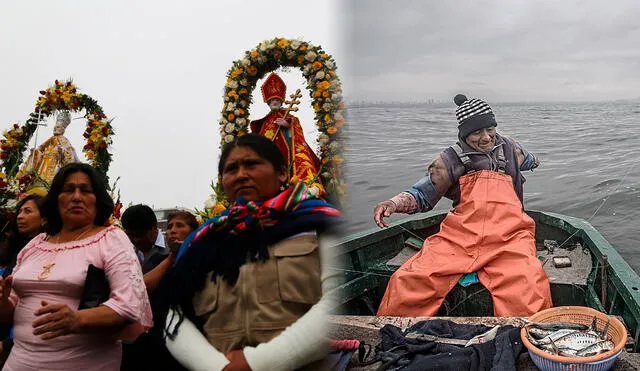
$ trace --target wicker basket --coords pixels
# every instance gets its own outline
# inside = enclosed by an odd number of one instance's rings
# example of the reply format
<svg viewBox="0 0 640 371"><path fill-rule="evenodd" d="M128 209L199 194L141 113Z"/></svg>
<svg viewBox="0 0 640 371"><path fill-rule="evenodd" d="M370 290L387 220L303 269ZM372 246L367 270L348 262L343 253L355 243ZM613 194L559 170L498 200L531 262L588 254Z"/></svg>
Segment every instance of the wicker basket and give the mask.
<svg viewBox="0 0 640 371"><path fill-rule="evenodd" d="M565 306L547 309L530 316L529 320L535 322L566 322L577 323L588 325L592 323L594 316L597 317L597 328L602 329L610 318L608 334L608 338L614 343L614 349L610 351L597 355L589 357L568 357L553 355L538 348L529 341L525 329L521 329L521 338L533 361L541 370L564 370L568 369L577 370L606 370L612 366L616 359L621 353L627 341L627 331L624 325L615 317L607 315L589 307L573 306Z"/></svg>

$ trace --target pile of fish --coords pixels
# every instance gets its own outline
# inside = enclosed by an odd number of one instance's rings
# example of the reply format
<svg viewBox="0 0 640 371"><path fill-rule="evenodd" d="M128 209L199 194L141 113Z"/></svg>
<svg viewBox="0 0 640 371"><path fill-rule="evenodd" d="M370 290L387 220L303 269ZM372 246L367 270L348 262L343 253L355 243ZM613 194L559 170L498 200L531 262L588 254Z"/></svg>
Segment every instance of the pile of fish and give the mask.
<svg viewBox="0 0 640 371"><path fill-rule="evenodd" d="M597 318L594 317L593 322L589 325L565 322L551 322L547 323L531 322L527 322L524 327L530 342L540 349L551 354L556 355L570 357L588 357L597 355L614 349L614 344L608 337L609 322L607 322L602 330L597 329Z"/></svg>

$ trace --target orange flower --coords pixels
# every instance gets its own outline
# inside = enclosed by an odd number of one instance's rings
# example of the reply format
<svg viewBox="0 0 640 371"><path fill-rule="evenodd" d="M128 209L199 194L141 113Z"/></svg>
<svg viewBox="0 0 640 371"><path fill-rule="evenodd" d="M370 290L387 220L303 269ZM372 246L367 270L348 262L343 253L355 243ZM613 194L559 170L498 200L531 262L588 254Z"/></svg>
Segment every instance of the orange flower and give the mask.
<svg viewBox="0 0 640 371"><path fill-rule="evenodd" d="M235 90L231 90L228 94L229 97L232 98L237 99L239 97L236 91Z"/></svg>
<svg viewBox="0 0 640 371"><path fill-rule="evenodd" d="M254 66L249 66L247 69L247 73L251 76L255 76L257 73L257 68Z"/></svg>
<svg viewBox="0 0 640 371"><path fill-rule="evenodd" d="M243 116L245 115L245 111L244 110L240 108L239 110L238 108L238 112L239 116Z"/></svg>
<svg viewBox="0 0 640 371"><path fill-rule="evenodd" d="M320 105L317 103L316 102L313 106L314 111L316 112L320 111Z"/></svg>
<svg viewBox="0 0 640 371"><path fill-rule="evenodd" d="M322 94L322 95L324 98L328 98L330 95L331 94L327 91L324 91Z"/></svg>
<svg viewBox="0 0 640 371"><path fill-rule="evenodd" d="M277 44L280 48L286 48L289 44L288 40L284 39L280 39Z"/></svg>
<svg viewBox="0 0 640 371"><path fill-rule="evenodd" d="M243 88L238 92L242 95L248 94L248 90L245 88Z"/></svg>
<svg viewBox="0 0 640 371"><path fill-rule="evenodd" d="M334 77L336 76L336 72L333 70L329 70L329 72L328 72L330 76Z"/></svg>
<svg viewBox="0 0 640 371"><path fill-rule="evenodd" d="M335 134L337 131L338 130L334 127L330 127L327 129L327 133L331 135ZM326 117L325 115L325 119L326 121Z"/></svg>
<svg viewBox="0 0 640 371"><path fill-rule="evenodd" d="M313 63L312 66L313 69L318 70L321 68L322 68L322 63L321 63L317 61Z"/></svg>
<svg viewBox="0 0 640 371"><path fill-rule="evenodd" d="M279 60L280 59L281 59L282 54L279 50L275 50L273 53L275 59Z"/></svg>
<svg viewBox="0 0 640 371"><path fill-rule="evenodd" d="M327 80L323 81L318 84L317 85L317 89L319 89L321 91L327 90L330 86L330 84Z"/></svg>
<svg viewBox="0 0 640 371"><path fill-rule="evenodd" d="M328 160L327 158L323 158L321 162L323 163L321 164L325 164L329 161Z"/></svg>
<svg viewBox="0 0 640 371"><path fill-rule="evenodd" d="M313 95L316 99L317 98L321 96L323 94L319 91L315 91Z"/></svg>
<svg viewBox="0 0 640 371"><path fill-rule="evenodd" d="M259 53L256 51L251 51L250 54L251 57L255 58L259 56Z"/></svg>
<svg viewBox="0 0 640 371"><path fill-rule="evenodd" d="M299 48L300 51L305 51L307 50L307 46L303 44L303 46L302 44Z"/></svg>
<svg viewBox="0 0 640 371"><path fill-rule="evenodd" d="M233 121L235 119L235 115L233 113L229 113L227 117L228 121Z"/></svg>
<svg viewBox="0 0 640 371"><path fill-rule="evenodd" d="M297 61L298 64L302 64L304 61L304 56L298 56Z"/></svg>
<svg viewBox="0 0 640 371"><path fill-rule="evenodd" d="M342 128L344 125L344 121L339 121L335 123L335 126L338 128Z"/></svg>
<svg viewBox="0 0 640 371"><path fill-rule="evenodd" d="M215 215L217 215L223 212L226 208L222 203L217 203L213 211Z"/></svg>

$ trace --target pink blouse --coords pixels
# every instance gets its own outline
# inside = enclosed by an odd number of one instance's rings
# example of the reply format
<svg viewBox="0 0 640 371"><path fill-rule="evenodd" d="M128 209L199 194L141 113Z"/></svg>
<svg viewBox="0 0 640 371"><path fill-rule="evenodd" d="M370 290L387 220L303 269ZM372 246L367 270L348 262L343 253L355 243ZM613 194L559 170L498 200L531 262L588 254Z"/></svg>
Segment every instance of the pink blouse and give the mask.
<svg viewBox="0 0 640 371"><path fill-rule="evenodd" d="M66 304L74 311L78 308L89 264L104 270L111 288L110 299L103 303L131 323L127 330L136 336L152 327L152 315L140 265L132 244L124 232L116 227L110 227L86 239L60 244L54 244L46 241L46 234L37 235L19 254L13 273L13 286L10 300L15 304L14 321L14 346L2 371L53 370L119 370L122 356L121 342L113 336L96 333L70 334L46 341L33 334L32 322L36 319L34 312L40 307L43 300L51 304L57 303ZM47 279L39 280L44 264L55 262Z"/></svg>

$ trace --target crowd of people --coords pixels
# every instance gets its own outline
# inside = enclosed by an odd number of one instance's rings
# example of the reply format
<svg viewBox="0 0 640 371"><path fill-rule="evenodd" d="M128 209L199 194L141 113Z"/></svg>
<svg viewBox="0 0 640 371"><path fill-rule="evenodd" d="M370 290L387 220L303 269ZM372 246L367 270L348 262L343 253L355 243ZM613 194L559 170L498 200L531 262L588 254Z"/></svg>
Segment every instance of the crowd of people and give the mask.
<svg viewBox="0 0 640 371"><path fill-rule="evenodd" d="M168 214L166 232L160 231L155 213L149 206L141 204L128 207L121 216L121 226L108 224L115 208L104 175L88 164L77 162L68 163L55 174L46 196L30 196L20 201L10 225L4 232L7 238L0 251L0 322L2 370L227 370L322 369L329 343L326 337L327 292L338 284L339 276L328 271L324 239L331 236L341 217L341 213L302 183L290 184L286 161L278 147L264 136L249 134L237 138L223 147L218 168L224 193L232 203L227 210L200 225L190 211L178 209Z"/></svg>

